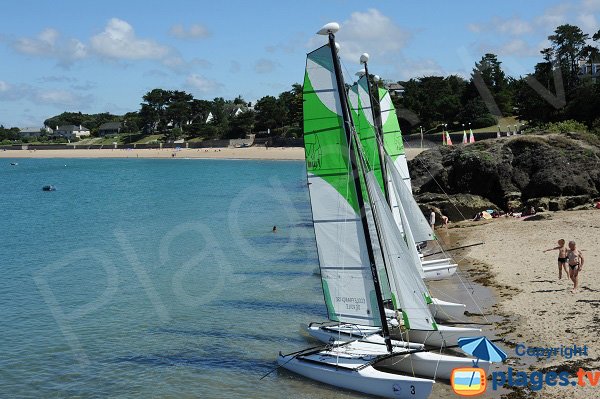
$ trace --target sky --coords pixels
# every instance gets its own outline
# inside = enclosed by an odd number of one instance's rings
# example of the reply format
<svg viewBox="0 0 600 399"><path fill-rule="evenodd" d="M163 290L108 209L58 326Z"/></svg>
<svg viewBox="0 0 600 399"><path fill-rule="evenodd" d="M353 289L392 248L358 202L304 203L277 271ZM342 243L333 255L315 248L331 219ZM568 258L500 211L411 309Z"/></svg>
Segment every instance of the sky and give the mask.
<svg viewBox="0 0 600 399"><path fill-rule="evenodd" d="M488 52L497 54L506 73L516 77L529 73L541 58L539 51L549 45L547 38L559 24L571 23L591 35L600 29L600 0L528 0L478 1L348 0L292 1L288 0L220 1L189 0L153 1L126 0L78 1L2 0L2 21L0 25L0 124L6 127L41 127L45 119L65 111L89 113L109 112L118 115L139 110L143 95L154 88L185 91L197 98L211 100L217 97L232 99L239 96L252 103L266 95L277 95L303 80L306 53L325 43L325 37L314 34L324 24L335 21L342 25L336 39L341 44L340 55L347 82L359 68L358 60L363 51L370 54L369 71L387 80L396 81L420 76L457 74L468 78L475 62Z"/></svg>

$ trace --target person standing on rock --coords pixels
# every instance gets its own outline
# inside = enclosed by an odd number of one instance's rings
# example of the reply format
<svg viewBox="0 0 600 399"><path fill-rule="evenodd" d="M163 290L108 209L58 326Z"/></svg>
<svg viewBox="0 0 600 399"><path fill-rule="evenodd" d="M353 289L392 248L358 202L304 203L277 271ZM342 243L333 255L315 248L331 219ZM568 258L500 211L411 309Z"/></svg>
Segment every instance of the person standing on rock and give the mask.
<svg viewBox="0 0 600 399"><path fill-rule="evenodd" d="M562 279L562 274L563 268L567 276L570 275L567 267L568 263L567 253L568 249L565 245L565 240L561 238L558 242L558 246L543 251L544 253L550 251L554 250L558 250L558 261L559 279Z"/></svg>
<svg viewBox="0 0 600 399"><path fill-rule="evenodd" d="M584 263L584 259L582 253L576 247L576 243L573 241L569 241L569 249L567 252L567 256L570 274L569 275L574 284L574 288L570 291L573 293L576 293L578 288L578 274L582 269Z"/></svg>
<svg viewBox="0 0 600 399"><path fill-rule="evenodd" d="M431 208L430 218L429 222L430 220L431 229L434 230L435 226L435 222L436 216L435 211L432 209Z"/></svg>

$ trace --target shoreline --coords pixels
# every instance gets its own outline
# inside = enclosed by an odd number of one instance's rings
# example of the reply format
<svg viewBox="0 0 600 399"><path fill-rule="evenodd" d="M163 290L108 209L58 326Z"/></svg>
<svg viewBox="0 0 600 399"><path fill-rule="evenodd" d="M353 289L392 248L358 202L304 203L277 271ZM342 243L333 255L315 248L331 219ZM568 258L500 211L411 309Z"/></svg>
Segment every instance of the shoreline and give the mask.
<svg viewBox="0 0 600 399"><path fill-rule="evenodd" d="M177 150L171 149L65 149L21 150L10 150L0 151L0 159L53 158L119 158L168 159L172 158L199 159L227 159L250 160L305 160L305 152L303 147L262 147L230 148L214 148L200 149L184 148ZM407 159L411 159L420 153L423 149L406 148Z"/></svg>
<svg viewBox="0 0 600 399"><path fill-rule="evenodd" d="M597 238L600 234L600 211L596 210L547 212L547 219L534 221L512 218L503 218L477 222L468 221L451 224L448 235L463 243L485 241L484 245L461 250L454 256L472 260L466 270L474 282L490 288L496 295L497 302L490 309L500 320L494 322L493 331L505 341L499 345L508 353L508 360L502 365L494 365L494 370L505 371L511 366L515 371L533 372L538 371L545 373L567 371L574 379L580 367L588 371L600 369L600 344L597 339L600 329L600 317L597 310L600 305L600 277L596 269L600 259L600 250L597 245ZM577 249L582 249L585 259L584 268L580 275L580 289L576 294L571 294L572 282L563 274L562 280L558 280L557 249L543 254L543 250L554 247L559 238L577 241ZM518 343L530 347L555 348L588 345L588 355L569 358L560 355L547 358L520 356L515 352ZM542 390L535 392L545 398L563 398L566 394L575 399L593 397L599 387L591 387L589 383L584 387L544 386ZM529 389L514 389L517 397L528 397Z"/></svg>

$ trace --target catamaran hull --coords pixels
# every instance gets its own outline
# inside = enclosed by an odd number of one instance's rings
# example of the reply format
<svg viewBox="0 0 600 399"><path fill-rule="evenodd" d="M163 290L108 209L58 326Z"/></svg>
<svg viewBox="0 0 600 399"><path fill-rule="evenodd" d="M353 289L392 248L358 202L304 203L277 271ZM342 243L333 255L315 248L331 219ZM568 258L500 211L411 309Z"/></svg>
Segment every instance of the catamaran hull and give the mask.
<svg viewBox="0 0 600 399"><path fill-rule="evenodd" d="M454 303L441 300L437 298L432 298L433 303L429 304L429 308L432 314L437 320L442 321L455 321L464 319L464 314L466 310L466 305L459 303Z"/></svg>
<svg viewBox="0 0 600 399"><path fill-rule="evenodd" d="M370 365L360 369L346 369L324 362L320 362L318 357L308 357L300 356L296 357L279 355L278 364L288 370L313 380L341 388L387 398L425 399L430 396L434 381L430 380L393 374L377 370ZM339 364L344 362L344 358L339 358Z"/></svg>
<svg viewBox="0 0 600 399"><path fill-rule="evenodd" d="M444 326L438 324L438 331L409 330L411 331L401 333L401 339L416 342L421 342L429 346L439 347L458 346L458 338L471 337L477 337L481 336L481 329L475 328Z"/></svg>
<svg viewBox="0 0 600 399"><path fill-rule="evenodd" d="M399 355L392 358L383 360L375 364L376 367L381 367L393 371L406 373L410 375L418 375L422 377L450 380L453 368L468 367L473 367L473 358L453 356L424 351L422 352L416 352L404 355ZM322 342L329 343L338 342L346 342L353 339L362 339L367 344L378 344L385 348L385 344L382 337L376 333L367 336L357 337L356 333L353 335L334 331L311 325L308 329L309 334ZM421 349L424 345L401 341L391 340L394 347L408 348L409 352ZM487 371L489 367L489 363L481 360L478 364ZM360 346L360 341L352 344Z"/></svg>
<svg viewBox="0 0 600 399"><path fill-rule="evenodd" d="M456 272L457 266L456 264L435 264L429 265L423 264L422 266L424 274L424 280L428 281L445 279L451 277Z"/></svg>
<svg viewBox="0 0 600 399"><path fill-rule="evenodd" d="M475 359L464 357L446 355L424 351L391 358L383 360L375 364L375 367L397 372L407 373L410 375L417 375L430 378L450 380L452 372L455 368L473 367ZM489 368L489 362L480 360L477 366L482 368L487 372Z"/></svg>

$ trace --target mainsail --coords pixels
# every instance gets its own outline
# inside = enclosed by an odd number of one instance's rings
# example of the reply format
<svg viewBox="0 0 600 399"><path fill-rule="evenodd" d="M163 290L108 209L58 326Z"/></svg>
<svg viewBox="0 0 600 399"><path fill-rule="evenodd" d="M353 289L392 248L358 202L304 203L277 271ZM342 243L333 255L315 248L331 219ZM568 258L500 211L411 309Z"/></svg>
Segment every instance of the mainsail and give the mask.
<svg viewBox="0 0 600 399"><path fill-rule="evenodd" d="M428 306L431 302L431 298L421 276L422 272L419 260L411 251L411 245L406 243L399 230L390 209L372 172L366 174L367 185L376 222L380 232L380 237L394 299L397 299L398 303L394 303L394 308L401 308L404 327L408 329L430 331L438 329ZM413 241L413 250L417 250Z"/></svg>
<svg viewBox="0 0 600 399"><path fill-rule="evenodd" d="M307 58L303 92L304 135L308 180L324 297L330 320L364 325L381 326L382 315L378 303L365 234L360 213L358 195L351 171L350 147L344 128L342 104L335 75L331 48L327 45L308 54Z"/></svg>
<svg viewBox="0 0 600 399"><path fill-rule="evenodd" d="M436 239L429 223L411 193L403 182L402 177L394 165L394 160L386 153L384 163L386 164L389 178L391 181L391 189L398 195L392 195L394 202L401 205L406 217L406 222L410 227L411 232L415 242L421 242ZM400 210L398 207L398 216L400 216ZM399 219L402 223L402 218Z"/></svg>
<svg viewBox="0 0 600 399"><path fill-rule="evenodd" d="M392 159L395 167L399 172L408 188L412 192L409 172L403 142L402 135L398 121L396 111L388 91L384 88L379 88L379 97L381 117L381 121L384 147L386 151Z"/></svg>

